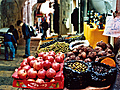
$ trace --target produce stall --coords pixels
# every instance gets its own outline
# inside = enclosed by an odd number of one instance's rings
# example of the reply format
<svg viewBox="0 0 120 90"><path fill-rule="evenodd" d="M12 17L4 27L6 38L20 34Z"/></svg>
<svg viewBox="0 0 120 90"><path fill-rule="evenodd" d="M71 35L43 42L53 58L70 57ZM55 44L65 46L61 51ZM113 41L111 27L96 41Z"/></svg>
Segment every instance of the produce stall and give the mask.
<svg viewBox="0 0 120 90"><path fill-rule="evenodd" d="M38 49L37 51L37 55L35 56L30 56L22 61L20 67L18 67L15 71L12 76L14 79L13 83L13 87L23 88L38 89L62 89L66 90L73 89L92 90L102 90L109 89L114 83L116 79L117 71L117 66L115 58L115 54L113 53L113 49L115 49L111 45L102 41L98 41L94 49L85 38L84 35L82 35L78 36L60 37L56 39L46 43L41 44Z"/></svg>

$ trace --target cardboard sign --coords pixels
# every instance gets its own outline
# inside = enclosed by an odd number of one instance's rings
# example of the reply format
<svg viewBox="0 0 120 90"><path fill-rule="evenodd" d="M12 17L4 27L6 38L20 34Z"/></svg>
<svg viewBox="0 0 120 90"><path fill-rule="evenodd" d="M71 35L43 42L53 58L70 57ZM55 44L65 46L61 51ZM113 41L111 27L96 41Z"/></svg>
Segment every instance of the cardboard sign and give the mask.
<svg viewBox="0 0 120 90"><path fill-rule="evenodd" d="M105 29L103 35L109 36L116 37L120 36L120 16L118 16L114 18L112 17L114 16L107 16L106 20L106 24Z"/></svg>

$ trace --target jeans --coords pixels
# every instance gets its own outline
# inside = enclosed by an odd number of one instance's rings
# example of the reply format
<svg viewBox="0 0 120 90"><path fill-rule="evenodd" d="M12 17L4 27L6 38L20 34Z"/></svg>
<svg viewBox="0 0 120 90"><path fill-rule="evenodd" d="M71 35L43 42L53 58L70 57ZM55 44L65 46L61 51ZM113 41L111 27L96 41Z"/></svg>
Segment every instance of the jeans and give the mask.
<svg viewBox="0 0 120 90"><path fill-rule="evenodd" d="M4 42L5 48L5 58L7 61L9 57L8 50L8 46L10 50L10 59L16 58L15 57L15 50L14 46L12 42Z"/></svg>
<svg viewBox="0 0 120 90"><path fill-rule="evenodd" d="M30 44L31 38L27 38L26 41L25 54L25 56L30 56Z"/></svg>

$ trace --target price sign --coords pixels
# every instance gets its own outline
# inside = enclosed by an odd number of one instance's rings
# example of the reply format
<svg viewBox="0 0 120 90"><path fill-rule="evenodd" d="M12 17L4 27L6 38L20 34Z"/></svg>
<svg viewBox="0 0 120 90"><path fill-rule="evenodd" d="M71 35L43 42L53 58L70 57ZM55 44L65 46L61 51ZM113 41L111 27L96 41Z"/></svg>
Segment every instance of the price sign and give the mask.
<svg viewBox="0 0 120 90"><path fill-rule="evenodd" d="M120 16L118 16L114 18L112 17L114 16L107 16L106 20L106 24L105 29L103 35L109 36L116 37L120 36Z"/></svg>

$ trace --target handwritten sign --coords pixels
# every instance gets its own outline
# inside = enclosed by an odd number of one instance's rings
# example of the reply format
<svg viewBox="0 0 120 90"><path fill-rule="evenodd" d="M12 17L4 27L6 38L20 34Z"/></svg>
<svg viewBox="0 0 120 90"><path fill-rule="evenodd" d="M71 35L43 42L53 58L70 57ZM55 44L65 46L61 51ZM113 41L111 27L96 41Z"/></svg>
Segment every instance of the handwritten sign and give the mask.
<svg viewBox="0 0 120 90"><path fill-rule="evenodd" d="M106 20L106 24L105 29L103 35L109 36L116 37L120 36L120 16L118 16L114 18L112 17L114 16L107 16Z"/></svg>

